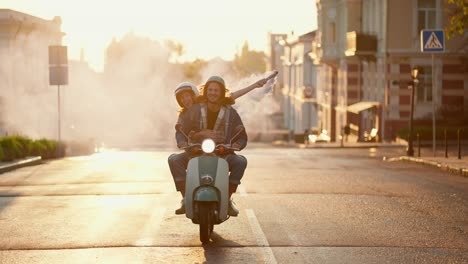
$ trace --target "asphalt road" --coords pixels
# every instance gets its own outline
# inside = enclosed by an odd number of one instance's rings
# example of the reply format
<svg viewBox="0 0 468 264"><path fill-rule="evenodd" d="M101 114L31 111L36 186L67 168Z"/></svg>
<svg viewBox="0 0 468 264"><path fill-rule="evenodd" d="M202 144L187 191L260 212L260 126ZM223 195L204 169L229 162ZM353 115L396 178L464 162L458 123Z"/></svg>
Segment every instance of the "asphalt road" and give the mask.
<svg viewBox="0 0 468 264"><path fill-rule="evenodd" d="M252 145L242 153L248 158L249 164L241 187L234 197L241 214L216 227L212 243L202 246L199 240L197 226L184 216L173 215L181 196L175 192L166 157L175 150L165 148L150 150L109 150L89 156L67 158L0 174L0 263L432 263L468 263L468 178L432 168L405 162L383 162L380 156L389 156L402 150L387 149L292 149Z"/></svg>

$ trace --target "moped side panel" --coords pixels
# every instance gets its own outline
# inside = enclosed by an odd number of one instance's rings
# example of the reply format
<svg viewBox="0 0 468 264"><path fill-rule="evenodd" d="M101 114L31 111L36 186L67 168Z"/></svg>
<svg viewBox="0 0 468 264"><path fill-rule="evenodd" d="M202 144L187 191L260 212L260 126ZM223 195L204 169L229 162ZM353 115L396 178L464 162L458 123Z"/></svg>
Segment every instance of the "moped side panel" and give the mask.
<svg viewBox="0 0 468 264"><path fill-rule="evenodd" d="M198 161L199 157L195 157L195 158L190 159L187 167L186 186L185 201L186 213L186 217L192 219L193 219L194 215L193 210L193 193L195 189L199 186L200 186L199 173L199 163Z"/></svg>
<svg viewBox="0 0 468 264"><path fill-rule="evenodd" d="M218 163L216 175L215 186L219 190L220 196L220 205L219 218L221 222L227 220L228 216L229 193L229 166L226 160L218 157Z"/></svg>

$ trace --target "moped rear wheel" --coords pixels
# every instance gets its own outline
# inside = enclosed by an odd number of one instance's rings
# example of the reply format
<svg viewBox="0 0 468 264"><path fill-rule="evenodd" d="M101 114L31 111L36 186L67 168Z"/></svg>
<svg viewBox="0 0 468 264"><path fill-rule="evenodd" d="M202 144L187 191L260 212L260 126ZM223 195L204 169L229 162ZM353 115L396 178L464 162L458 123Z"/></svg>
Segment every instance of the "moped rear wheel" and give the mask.
<svg viewBox="0 0 468 264"><path fill-rule="evenodd" d="M199 221L200 241L203 243L208 243L210 240L211 234L213 231L214 224L213 223L213 211L211 203L199 203L198 213L199 215Z"/></svg>

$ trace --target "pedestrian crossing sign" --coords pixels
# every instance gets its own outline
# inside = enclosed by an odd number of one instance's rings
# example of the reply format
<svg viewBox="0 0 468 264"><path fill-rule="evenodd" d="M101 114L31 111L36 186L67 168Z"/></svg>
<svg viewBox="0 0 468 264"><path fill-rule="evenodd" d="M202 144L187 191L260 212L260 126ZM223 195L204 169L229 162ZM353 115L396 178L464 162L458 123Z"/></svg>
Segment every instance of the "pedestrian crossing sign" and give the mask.
<svg viewBox="0 0 468 264"><path fill-rule="evenodd" d="M442 30L422 30L420 35L421 41L421 51L424 52L443 52L445 49L445 44L444 31Z"/></svg>

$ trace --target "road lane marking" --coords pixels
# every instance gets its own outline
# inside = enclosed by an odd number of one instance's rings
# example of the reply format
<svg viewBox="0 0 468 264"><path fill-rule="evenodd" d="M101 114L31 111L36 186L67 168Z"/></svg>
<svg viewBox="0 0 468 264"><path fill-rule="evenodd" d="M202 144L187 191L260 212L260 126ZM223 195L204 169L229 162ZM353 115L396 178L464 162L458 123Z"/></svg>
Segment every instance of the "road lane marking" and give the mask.
<svg viewBox="0 0 468 264"><path fill-rule="evenodd" d="M249 196L248 195L244 186L243 185L239 185L239 188L238 188L240 196L243 197Z"/></svg>
<svg viewBox="0 0 468 264"><path fill-rule="evenodd" d="M258 246L260 246L259 249L263 255L264 263L275 264L277 263L272 250L264 233L257 219L253 210L254 209L246 209L246 213L249 221L250 226L255 236L257 243Z"/></svg>
<svg viewBox="0 0 468 264"><path fill-rule="evenodd" d="M151 215L146 222L142 232L140 236L140 239L135 242L134 245L137 246L149 246L153 245L154 239L156 234L155 234L159 229L164 216L166 211L166 208L159 208L157 209L152 211Z"/></svg>

